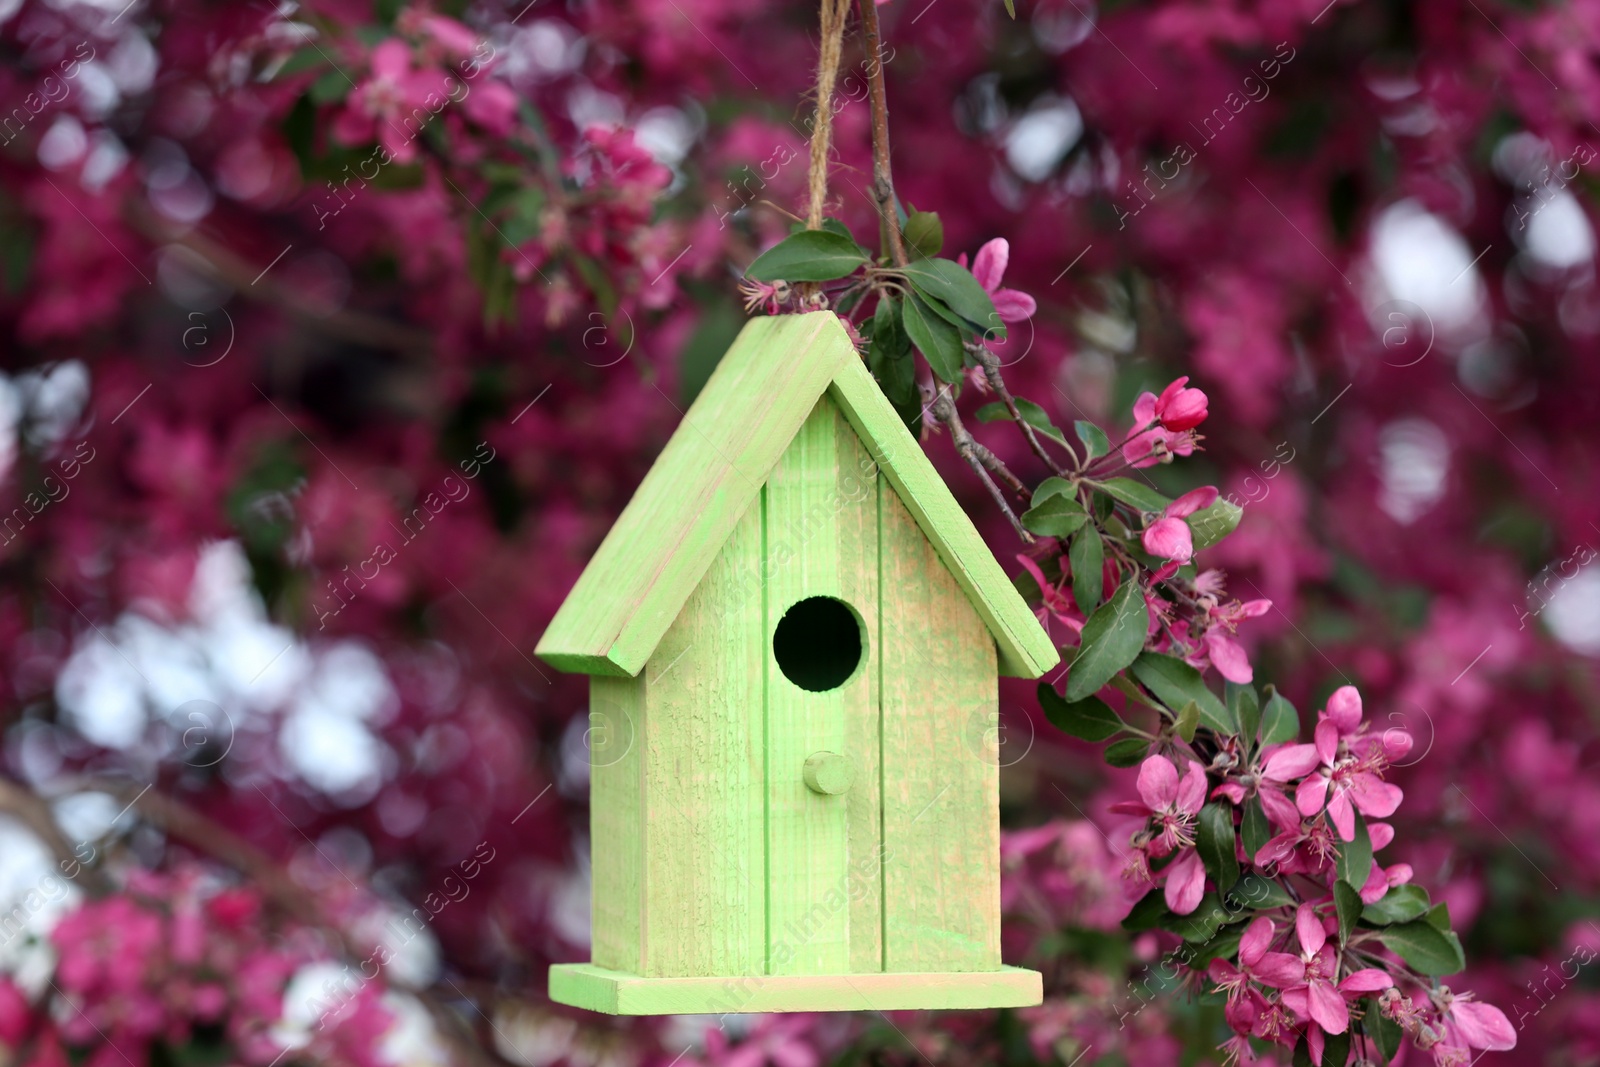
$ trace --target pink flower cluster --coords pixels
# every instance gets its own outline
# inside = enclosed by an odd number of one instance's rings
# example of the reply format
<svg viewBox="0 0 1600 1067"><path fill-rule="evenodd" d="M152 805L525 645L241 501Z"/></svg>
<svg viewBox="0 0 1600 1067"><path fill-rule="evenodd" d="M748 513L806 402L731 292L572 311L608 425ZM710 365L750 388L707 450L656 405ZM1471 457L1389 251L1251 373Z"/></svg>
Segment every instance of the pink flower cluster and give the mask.
<svg viewBox="0 0 1600 1067"><path fill-rule="evenodd" d="M1243 833L1231 837L1240 872L1279 882L1286 894L1256 911L1239 941L1236 960L1213 958L1205 970L1213 986L1227 995L1227 1019L1236 1034L1223 1048L1230 1058L1249 1055L1249 1038L1291 1046L1304 1034L1313 1062L1320 1062L1327 1038L1349 1030L1352 1005L1378 992L1383 1011L1444 1067L1467 1062L1470 1049L1507 1049L1515 1045L1515 1034L1502 1011L1430 983L1385 948L1374 930L1340 929L1335 890L1341 849L1358 838L1357 815L1377 821L1394 815L1404 795L1384 778L1386 768L1411 750L1410 734L1396 730L1374 733L1364 718L1360 695L1353 686L1336 689L1319 716L1312 743L1270 743L1245 759L1241 754L1256 749L1255 738L1220 737L1220 749L1207 766L1181 748L1177 763L1167 754L1151 754L1140 766L1137 783L1140 801L1115 803L1111 810L1145 820L1131 838L1132 857L1124 874L1139 893L1159 881L1167 908L1178 917L1197 913L1209 879L1199 848L1198 823L1207 798L1225 800L1243 825L1245 805L1257 804L1277 833L1252 853L1245 847ZM1403 862L1385 866L1374 860L1358 889L1361 905L1372 905L1412 879L1413 869ZM1374 854L1393 841L1391 824L1372 820L1363 826ZM1414 987L1414 995L1401 995L1404 984Z"/></svg>

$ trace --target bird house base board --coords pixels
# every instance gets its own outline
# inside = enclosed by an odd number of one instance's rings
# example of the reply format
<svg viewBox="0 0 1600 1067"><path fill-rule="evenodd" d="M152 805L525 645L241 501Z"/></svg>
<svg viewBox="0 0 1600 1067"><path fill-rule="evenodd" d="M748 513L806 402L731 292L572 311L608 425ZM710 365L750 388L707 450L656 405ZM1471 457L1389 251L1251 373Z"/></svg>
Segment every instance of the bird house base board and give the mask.
<svg viewBox="0 0 1600 1067"><path fill-rule="evenodd" d="M819 975L765 975L714 977L646 977L587 964L563 964L550 967L549 994L552 1000L575 1007L616 1015L705 1014L813 1011L878 1011L932 1009L975 1009L1034 1006L1042 1003L1042 978L1039 972L1010 966L987 972L901 972Z"/></svg>

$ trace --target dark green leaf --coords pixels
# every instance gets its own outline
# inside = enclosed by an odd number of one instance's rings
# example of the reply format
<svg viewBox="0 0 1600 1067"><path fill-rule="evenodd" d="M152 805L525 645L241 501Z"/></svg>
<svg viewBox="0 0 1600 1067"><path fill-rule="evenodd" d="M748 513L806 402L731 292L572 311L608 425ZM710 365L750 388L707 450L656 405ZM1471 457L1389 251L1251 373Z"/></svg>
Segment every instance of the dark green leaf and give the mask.
<svg viewBox="0 0 1600 1067"><path fill-rule="evenodd" d="M1230 913L1255 911L1294 903L1293 899L1278 881L1253 873L1242 877L1226 895L1225 903Z"/></svg>
<svg viewBox="0 0 1600 1067"><path fill-rule="evenodd" d="M1071 668L1066 688L1067 700L1077 700L1095 693L1137 658L1144 644L1149 621L1148 610L1141 587L1136 580L1129 580L1103 605L1090 616L1081 633L1080 651Z"/></svg>
<svg viewBox="0 0 1600 1067"><path fill-rule="evenodd" d="M995 340L1005 340L1005 329L995 312L992 300L969 270L948 259L932 258L909 264L902 270L917 292L940 301L971 325L977 333Z"/></svg>
<svg viewBox="0 0 1600 1067"><path fill-rule="evenodd" d="M329 65L330 61L325 51L315 46L308 46L293 53L275 72L274 77L283 78L302 73Z"/></svg>
<svg viewBox="0 0 1600 1067"><path fill-rule="evenodd" d="M921 413L921 397L916 382L916 364L911 355L911 345L902 325L899 305L892 297L885 295L879 299L872 322L871 344L868 353L868 366L888 400L915 435L919 428Z"/></svg>
<svg viewBox="0 0 1600 1067"><path fill-rule="evenodd" d="M928 308L917 296L911 295L903 305L902 319L906 332L911 341L924 356L933 372L944 382L957 383L961 374L963 351L961 339L955 328Z"/></svg>
<svg viewBox="0 0 1600 1067"><path fill-rule="evenodd" d="M1176 716L1174 724L1174 735L1181 739L1186 743L1192 743L1197 728L1200 720L1199 706L1191 699Z"/></svg>
<svg viewBox="0 0 1600 1067"><path fill-rule="evenodd" d="M1190 515L1186 519L1192 530L1193 547L1197 551L1214 545L1236 529L1242 517L1243 508L1220 498L1213 504Z"/></svg>
<svg viewBox="0 0 1600 1067"><path fill-rule="evenodd" d="M942 222L938 214L931 212L915 212L909 215L903 230L903 234L908 253L914 259L927 259L937 256L942 248L944 237Z"/></svg>
<svg viewBox="0 0 1600 1067"><path fill-rule="evenodd" d="M1361 918L1372 925L1380 926L1409 922L1427 914L1430 908L1429 896L1426 889L1418 885L1409 883L1390 888L1383 898L1363 908Z"/></svg>
<svg viewBox="0 0 1600 1067"><path fill-rule="evenodd" d="M1231 959L1236 955L1244 932L1243 928L1236 925L1221 930L1217 935L1195 950L1187 961L1188 965L1198 969L1204 969L1213 959Z"/></svg>
<svg viewBox="0 0 1600 1067"><path fill-rule="evenodd" d="M864 257L870 258L870 254L855 241L853 235L849 229L841 220L831 217L824 217L821 226L823 230L837 234L848 239L854 244Z"/></svg>
<svg viewBox="0 0 1600 1067"><path fill-rule="evenodd" d="M1036 506L1052 496L1064 495L1076 499L1075 485L1069 480L1058 477L1047 477L1034 491L1031 498L1031 505Z"/></svg>
<svg viewBox="0 0 1600 1067"><path fill-rule="evenodd" d="M1034 428L1037 432L1062 445L1066 445L1065 437L1060 429L1054 426L1047 412L1034 402L1021 398L1015 398L1021 421ZM980 407L974 415L981 422L1012 421L1010 413L1003 402L995 401ZM1046 481L1064 482L1064 479L1052 478Z"/></svg>
<svg viewBox="0 0 1600 1067"><path fill-rule="evenodd" d="M1383 1016L1378 998L1369 997L1364 1000L1365 1016L1362 1022L1363 1029L1372 1042L1379 1056L1379 1064L1389 1064L1398 1053L1403 1032L1399 1024L1393 1020Z"/></svg>
<svg viewBox="0 0 1600 1067"><path fill-rule="evenodd" d="M1110 446L1109 440L1103 430L1093 423L1083 420L1078 420L1073 424L1076 434L1087 450L1087 455L1090 460L1109 454Z"/></svg>
<svg viewBox="0 0 1600 1067"><path fill-rule="evenodd" d="M1298 738L1300 730L1298 715L1293 705L1272 687L1267 686L1268 699L1262 710L1260 733L1261 746L1294 741Z"/></svg>
<svg viewBox="0 0 1600 1067"><path fill-rule="evenodd" d="M309 86L308 93L315 104L327 105L344 99L351 92L351 84L341 71L333 70L320 76Z"/></svg>
<svg viewBox="0 0 1600 1067"><path fill-rule="evenodd" d="M1426 921L1437 929L1443 932L1449 932L1451 927L1447 902L1440 902L1429 909L1425 916Z"/></svg>
<svg viewBox="0 0 1600 1067"><path fill-rule="evenodd" d="M1259 699L1253 686L1249 684L1240 685L1230 682L1224 687L1228 706L1232 709L1238 728L1242 747L1248 754L1258 733L1261 715Z"/></svg>
<svg viewBox="0 0 1600 1067"><path fill-rule="evenodd" d="M1199 706L1202 722L1215 731L1228 735L1236 733L1231 711L1206 685L1196 669L1171 656L1145 651L1133 665L1134 677L1171 709L1180 709L1191 700Z"/></svg>
<svg viewBox="0 0 1600 1067"><path fill-rule="evenodd" d="M1208 892L1203 897L1193 913L1183 916L1171 915L1165 923L1165 927L1189 942L1206 942L1212 939L1223 925L1238 921L1245 916L1231 913L1224 909L1215 892Z"/></svg>
<svg viewBox="0 0 1600 1067"><path fill-rule="evenodd" d="M1345 1067L1348 1061L1351 1041L1348 1027L1344 1032L1337 1034L1330 1034L1326 1035L1320 1067Z"/></svg>
<svg viewBox="0 0 1600 1067"><path fill-rule="evenodd" d="M1103 491L1117 500L1142 512L1162 512L1172 501L1141 482L1126 478L1117 477L1107 479L1097 484Z"/></svg>
<svg viewBox="0 0 1600 1067"><path fill-rule="evenodd" d="M1053 496L1024 512L1020 519L1023 526L1030 531L1041 536L1066 537L1082 527L1089 519L1087 515L1077 501L1068 496Z"/></svg>
<svg viewBox="0 0 1600 1067"><path fill-rule="evenodd" d="M1239 880L1240 870L1236 854L1236 837L1233 822L1233 806L1224 799L1205 804L1199 814L1196 838L1197 851L1208 874L1221 891L1230 888Z"/></svg>
<svg viewBox="0 0 1600 1067"><path fill-rule="evenodd" d="M825 229L803 231L790 235L756 258L747 271L747 276L758 281L821 282L846 277L867 261L867 257L853 239Z"/></svg>
<svg viewBox="0 0 1600 1067"><path fill-rule="evenodd" d="M1103 547L1099 531L1091 524L1086 524L1073 535L1069 554L1074 600L1086 618L1100 604L1103 593Z"/></svg>
<svg viewBox="0 0 1600 1067"><path fill-rule="evenodd" d="M1241 836L1247 854L1253 862L1254 858L1273 836L1273 828L1266 816L1259 800L1254 797L1249 797L1243 806L1243 814L1241 824Z"/></svg>
<svg viewBox="0 0 1600 1067"><path fill-rule="evenodd" d="M1354 813L1355 836L1353 841L1340 842L1336 868L1338 876L1354 885L1364 886L1371 873L1372 852L1370 836L1364 820L1360 813Z"/></svg>
<svg viewBox="0 0 1600 1067"><path fill-rule="evenodd" d="M1094 742L1102 741L1122 730L1123 723L1109 706L1094 696L1071 702L1062 698L1048 682L1040 682L1037 691L1041 706L1048 720L1059 729L1073 736Z"/></svg>
<svg viewBox="0 0 1600 1067"><path fill-rule="evenodd" d="M1148 756L1149 742L1142 738L1128 738L1111 743L1104 752L1104 759L1108 765L1119 768L1128 768L1138 765Z"/></svg>
<svg viewBox="0 0 1600 1067"><path fill-rule="evenodd" d="M1320 1067L1320 1065L1313 1064L1311 1060L1307 1041L1303 1033L1296 1043L1291 1061L1292 1067Z"/></svg>
<svg viewBox="0 0 1600 1067"><path fill-rule="evenodd" d="M1456 973L1464 968L1465 962L1459 942L1437 929L1424 918L1410 922L1380 928L1376 935L1378 940L1418 971L1428 976L1444 976Z"/></svg>
<svg viewBox="0 0 1600 1067"><path fill-rule="evenodd" d="M1341 944L1347 941L1350 933L1362 911L1362 903L1358 891L1348 882L1342 878L1335 881L1333 889L1333 895L1338 922L1339 938Z"/></svg>
<svg viewBox="0 0 1600 1067"><path fill-rule="evenodd" d="M1133 932L1140 932L1160 928L1168 913L1162 888L1154 888L1149 891L1136 903L1122 922L1123 929Z"/></svg>

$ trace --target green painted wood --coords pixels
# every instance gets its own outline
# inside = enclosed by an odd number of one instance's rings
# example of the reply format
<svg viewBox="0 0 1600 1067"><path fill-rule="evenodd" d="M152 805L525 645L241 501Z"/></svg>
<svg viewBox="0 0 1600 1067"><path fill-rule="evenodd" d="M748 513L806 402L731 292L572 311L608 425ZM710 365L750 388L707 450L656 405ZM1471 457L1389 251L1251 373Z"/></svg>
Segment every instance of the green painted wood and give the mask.
<svg viewBox="0 0 1600 1067"><path fill-rule="evenodd" d="M836 796L846 793L854 782L854 763L847 757L831 752L818 752L807 758L803 770L803 778L808 788L821 795Z"/></svg>
<svg viewBox="0 0 1600 1067"><path fill-rule="evenodd" d="M930 1009L975 1009L1034 1006L1042 1003L1042 978L1039 972L1013 967L974 973L892 973L780 976L752 975L711 978L646 978L586 964L552 965L549 984L552 1001L608 1014L633 1015L817 1011L884 1011Z"/></svg>
<svg viewBox="0 0 1600 1067"><path fill-rule="evenodd" d="M748 322L705 386L555 616L535 652L559 668L599 669L599 664L635 676L653 652L838 368L860 359L832 314L756 318Z"/></svg>
<svg viewBox="0 0 1600 1067"><path fill-rule="evenodd" d="M643 737L646 729L645 680L594 676L590 682L590 823L592 894L592 960L601 967L644 973L642 922L644 907L644 851L647 831L644 821Z"/></svg>
<svg viewBox="0 0 1600 1067"><path fill-rule="evenodd" d="M559 670L634 676L648 659L777 460L826 389L838 403L986 623L999 649L1002 673L1035 678L1057 664L1058 653L921 450L869 376L833 312L757 318L746 325L571 591L535 651Z"/></svg>
<svg viewBox="0 0 1600 1067"><path fill-rule="evenodd" d="M875 465L832 401L821 398L772 472L765 488L767 621L767 786L768 974L833 974L881 967L878 848L879 841L877 668L874 647L878 599ZM810 692L789 681L771 650L772 637L786 611L799 601L820 595L843 601L854 613L862 648L859 666L841 686L825 692ZM804 781L806 759L823 750L840 753L858 765L860 787L836 796L815 794Z"/></svg>
<svg viewBox="0 0 1600 1067"><path fill-rule="evenodd" d="M996 649L974 607L887 480L882 481L879 494L881 577L883 760L883 808L886 971L992 971L1000 967L999 896L998 758L989 731L997 713Z"/></svg>
<svg viewBox="0 0 1600 1067"><path fill-rule="evenodd" d="M1008 676L1036 678L1060 663L1058 651L914 439L858 359L841 367L828 390L882 467L884 474L986 625L999 649L1000 672Z"/></svg>
<svg viewBox="0 0 1600 1067"><path fill-rule="evenodd" d="M766 651L762 588L762 511L758 497L740 520L641 673L647 707L642 749L644 804L643 839L644 861L643 976L680 976L761 973L766 959L766 891L764 871L763 673ZM596 838L594 852L632 845L626 839Z"/></svg>

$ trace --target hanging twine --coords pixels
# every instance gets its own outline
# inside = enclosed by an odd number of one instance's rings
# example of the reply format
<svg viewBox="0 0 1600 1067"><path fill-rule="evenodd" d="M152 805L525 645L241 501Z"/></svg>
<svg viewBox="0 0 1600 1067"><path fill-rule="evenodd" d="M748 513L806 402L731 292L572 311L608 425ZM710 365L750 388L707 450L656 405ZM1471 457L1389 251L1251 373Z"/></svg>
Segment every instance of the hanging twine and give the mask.
<svg viewBox="0 0 1600 1067"><path fill-rule="evenodd" d="M820 40L816 95L816 109L810 141L809 168L809 203L807 229L820 229L827 193L827 168L833 113L832 100L840 62L843 32L851 0L820 0Z"/></svg>

